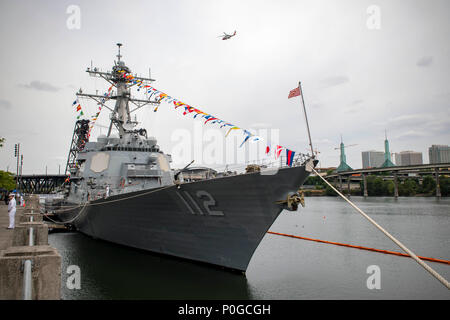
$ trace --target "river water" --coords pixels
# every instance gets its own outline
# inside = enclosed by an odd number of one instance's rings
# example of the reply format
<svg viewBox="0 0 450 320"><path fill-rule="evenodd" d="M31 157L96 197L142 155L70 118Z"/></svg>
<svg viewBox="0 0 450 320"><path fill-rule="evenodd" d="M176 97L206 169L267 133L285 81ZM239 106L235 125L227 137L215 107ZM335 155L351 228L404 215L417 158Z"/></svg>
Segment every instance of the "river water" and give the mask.
<svg viewBox="0 0 450 320"><path fill-rule="evenodd" d="M254 254L247 270L246 276L203 264L141 251L90 238L78 233L54 233L49 235L49 244L57 249L62 257L62 298L68 300L91 299L262 299L266 300L353 299L450 299L450 291L411 258L402 257L267 234ZM387 197L352 197L352 201L407 247L419 256L450 260L450 198L431 198L401 197L397 200ZM305 208L300 208L298 212L283 211L269 231L324 240L402 252L397 246L344 201L333 197L307 197ZM69 289L66 282L73 279L66 269L73 264L80 268L80 289ZM450 281L450 265L426 262L445 278Z"/></svg>

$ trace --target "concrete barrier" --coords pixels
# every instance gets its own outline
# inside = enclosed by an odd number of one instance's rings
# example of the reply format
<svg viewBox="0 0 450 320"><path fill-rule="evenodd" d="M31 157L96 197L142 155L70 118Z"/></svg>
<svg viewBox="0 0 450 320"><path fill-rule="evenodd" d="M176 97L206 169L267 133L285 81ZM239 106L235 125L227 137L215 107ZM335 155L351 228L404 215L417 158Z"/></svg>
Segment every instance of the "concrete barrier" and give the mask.
<svg viewBox="0 0 450 320"><path fill-rule="evenodd" d="M28 210L35 210L35 212L39 212L40 208L39 197L38 195L29 195L25 197L25 209Z"/></svg>
<svg viewBox="0 0 450 320"><path fill-rule="evenodd" d="M12 242L12 246L27 246L29 243L29 230L32 226L33 230L33 242L35 246L44 245L48 245L48 226L41 222L24 222L15 226Z"/></svg>
<svg viewBox="0 0 450 320"><path fill-rule="evenodd" d="M1 251L0 258L0 299L17 300L23 299L23 276L24 263L27 259L32 261L32 286L31 299L36 300L59 300L61 292L61 257L55 249L47 245L41 246L23 246L9 247L8 249Z"/></svg>
<svg viewBox="0 0 450 320"><path fill-rule="evenodd" d="M43 215L40 214L38 196L25 197L26 207L17 207L15 229L6 231L6 227L0 230L0 250L5 249L0 252L0 299L16 300L27 299L37 300L48 299L52 300L61 298L61 257L56 250L48 245L48 225L43 222ZM0 219L3 225L7 225L8 220L5 207L0 208L2 212ZM30 233L33 240L30 244ZM31 281L25 281L25 279L31 279ZM33 233L29 232L32 227Z"/></svg>
<svg viewBox="0 0 450 320"><path fill-rule="evenodd" d="M31 213L25 212L19 214L17 218L16 216L16 221L20 223L25 222L31 222L31 217L33 218L32 222L42 222L43 220L43 215L39 213Z"/></svg>

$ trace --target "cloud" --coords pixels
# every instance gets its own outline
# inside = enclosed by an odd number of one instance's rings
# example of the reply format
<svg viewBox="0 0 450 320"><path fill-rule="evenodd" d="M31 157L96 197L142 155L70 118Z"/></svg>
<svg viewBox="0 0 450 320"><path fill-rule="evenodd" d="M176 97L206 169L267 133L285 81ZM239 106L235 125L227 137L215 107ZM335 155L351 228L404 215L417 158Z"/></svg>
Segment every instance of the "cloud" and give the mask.
<svg viewBox="0 0 450 320"><path fill-rule="evenodd" d="M413 130L409 130L409 131L402 132L394 137L398 140L405 139L415 139L422 138L429 135L424 131Z"/></svg>
<svg viewBox="0 0 450 320"><path fill-rule="evenodd" d="M35 80L36 81L31 81L30 84L22 84L18 86L20 86L29 89L33 89L41 91L54 92L58 91L61 89L48 83Z"/></svg>
<svg viewBox="0 0 450 320"><path fill-rule="evenodd" d="M433 57L431 56L424 56L417 61L416 65L420 67L427 67L431 65L433 61Z"/></svg>
<svg viewBox="0 0 450 320"><path fill-rule="evenodd" d="M429 132L433 135L443 134L448 135L450 132L450 120L444 114L443 116L438 118L434 118L427 122L425 125Z"/></svg>
<svg viewBox="0 0 450 320"><path fill-rule="evenodd" d="M349 82L349 78L346 76L335 76L333 77L329 77L322 80L321 79L321 84L325 87L331 87L343 84Z"/></svg>
<svg viewBox="0 0 450 320"><path fill-rule="evenodd" d="M271 124L267 123L254 123L250 125L251 128L256 129L264 129L271 128L272 126Z"/></svg>
<svg viewBox="0 0 450 320"><path fill-rule="evenodd" d="M9 109L11 108L11 102L7 100L1 99L0 100L0 108Z"/></svg>
<svg viewBox="0 0 450 320"><path fill-rule="evenodd" d="M322 103L313 102L311 105L312 108L317 109L321 108L325 105Z"/></svg>
<svg viewBox="0 0 450 320"><path fill-rule="evenodd" d="M316 144L330 144L334 143L330 140L326 138L322 138L324 139L315 139L313 142Z"/></svg>
<svg viewBox="0 0 450 320"><path fill-rule="evenodd" d="M403 115L395 117L389 118L388 117L388 121L389 125L393 125L397 127L407 127L423 125L424 123L429 121L431 119L431 115L429 114L411 114L407 115Z"/></svg>
<svg viewBox="0 0 450 320"><path fill-rule="evenodd" d="M396 138L409 138L413 139L421 137L432 137L440 135L448 135L450 131L450 121L445 113L436 113L436 115L424 114L415 114L399 116L397 117L388 119L388 123L390 127L394 127L402 132Z"/></svg>
<svg viewBox="0 0 450 320"><path fill-rule="evenodd" d="M342 111L345 113L355 113L361 111L361 108L355 107L346 107L348 108L344 108Z"/></svg>

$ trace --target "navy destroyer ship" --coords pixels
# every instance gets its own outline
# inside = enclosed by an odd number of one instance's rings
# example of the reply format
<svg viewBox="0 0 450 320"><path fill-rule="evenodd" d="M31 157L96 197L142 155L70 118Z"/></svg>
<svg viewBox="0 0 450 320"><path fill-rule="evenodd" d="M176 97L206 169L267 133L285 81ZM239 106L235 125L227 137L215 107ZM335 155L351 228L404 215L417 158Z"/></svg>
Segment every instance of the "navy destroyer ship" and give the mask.
<svg viewBox="0 0 450 320"><path fill-rule="evenodd" d="M60 208L54 212L59 222L73 225L80 232L95 238L131 247L206 263L245 272L253 254L266 233L283 209L296 211L299 204L303 204L303 198L299 189L310 173L306 165L315 166L318 162L313 156L305 155L291 166L278 168L273 172L267 172L257 166L249 166L244 174L214 174L208 170L206 174L195 179L184 179L191 176L188 168L176 170L171 169L171 156L161 150L155 137L147 136L146 129L137 129L137 121L132 121L130 105L134 104L138 108L148 105L156 106L161 102L157 99L134 99L131 94L132 84L123 76L132 72L121 59L119 43L119 53L111 71L103 72L91 67L86 70L90 75L101 77L115 87L115 91L109 98L115 101L115 107L111 111L108 134L98 136L96 141L91 141L89 134L89 120L77 120L67 167L70 174L70 181L66 186L66 194ZM80 91L77 97L89 97L102 104L104 96L84 93ZM140 82L154 82L149 78L133 77ZM202 171L198 168L190 173Z"/></svg>

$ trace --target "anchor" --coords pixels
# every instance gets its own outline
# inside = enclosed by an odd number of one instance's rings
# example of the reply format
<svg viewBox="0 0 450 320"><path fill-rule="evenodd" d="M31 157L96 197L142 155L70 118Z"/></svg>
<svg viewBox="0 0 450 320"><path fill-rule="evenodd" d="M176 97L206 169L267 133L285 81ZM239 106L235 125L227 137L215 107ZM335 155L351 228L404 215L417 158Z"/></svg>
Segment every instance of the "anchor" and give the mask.
<svg viewBox="0 0 450 320"><path fill-rule="evenodd" d="M297 211L298 207L298 204L301 204L302 207L306 207L305 206L304 194L303 191L299 188L297 192L291 195L288 195L286 200L281 200L274 202L277 204L281 205L283 209L285 209L291 211Z"/></svg>

